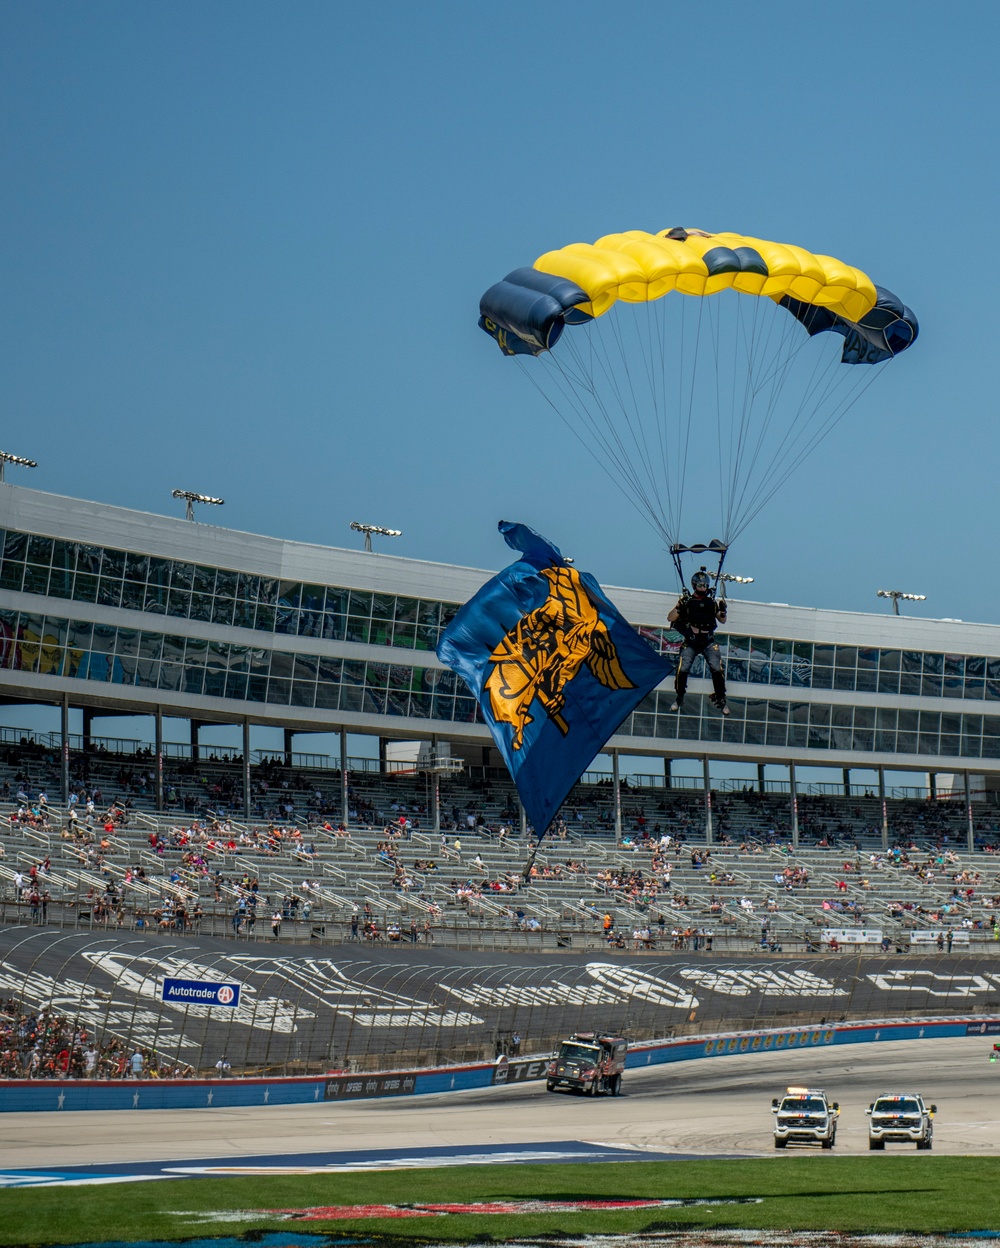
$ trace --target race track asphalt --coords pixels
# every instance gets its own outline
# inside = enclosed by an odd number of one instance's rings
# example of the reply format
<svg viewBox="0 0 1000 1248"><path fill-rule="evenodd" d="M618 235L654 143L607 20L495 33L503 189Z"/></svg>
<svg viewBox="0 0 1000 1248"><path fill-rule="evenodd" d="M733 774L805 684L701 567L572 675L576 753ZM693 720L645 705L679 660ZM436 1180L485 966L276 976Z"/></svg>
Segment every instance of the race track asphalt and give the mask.
<svg viewBox="0 0 1000 1248"><path fill-rule="evenodd" d="M721 1057L629 1072L620 1099L547 1093L541 1082L479 1091L350 1103L198 1110L2 1114L0 1169L69 1167L102 1162L172 1161L181 1164L192 1158L237 1158L263 1155L453 1147L484 1149L572 1140L665 1153L786 1157L800 1155L803 1149L773 1150L771 1102L789 1083L821 1087L842 1106L835 1155L867 1152L867 1106L882 1092L917 1092L938 1106L933 1151L948 1154L992 1154L1000 1152L1000 1063L989 1063L990 1038L960 1037ZM891 1146L888 1151L913 1151L913 1146Z"/></svg>

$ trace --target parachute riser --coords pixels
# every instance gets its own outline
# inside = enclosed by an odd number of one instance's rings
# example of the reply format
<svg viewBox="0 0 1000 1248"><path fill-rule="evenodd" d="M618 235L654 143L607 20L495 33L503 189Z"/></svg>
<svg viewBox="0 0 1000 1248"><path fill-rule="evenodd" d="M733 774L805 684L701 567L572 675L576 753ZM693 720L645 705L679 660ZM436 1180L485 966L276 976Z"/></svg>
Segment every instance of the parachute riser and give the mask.
<svg viewBox="0 0 1000 1248"><path fill-rule="evenodd" d="M677 544L670 546L670 554L679 579L681 592L685 593L689 590L683 567L683 555L688 553L709 554L717 554L718 560L714 573L709 571L705 564L699 570L706 571L713 582L711 597L717 596L726 557L729 548L716 540L706 545L684 546Z"/></svg>

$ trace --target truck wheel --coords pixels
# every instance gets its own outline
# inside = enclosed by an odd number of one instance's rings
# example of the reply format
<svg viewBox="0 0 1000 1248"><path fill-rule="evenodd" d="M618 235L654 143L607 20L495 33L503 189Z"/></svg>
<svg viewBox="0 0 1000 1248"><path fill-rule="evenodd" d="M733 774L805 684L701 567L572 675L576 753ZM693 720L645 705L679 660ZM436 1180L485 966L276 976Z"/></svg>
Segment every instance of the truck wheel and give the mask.
<svg viewBox="0 0 1000 1248"><path fill-rule="evenodd" d="M622 1077L619 1073L614 1078L612 1082L611 1092L612 1096L617 1097L621 1095Z"/></svg>
<svg viewBox="0 0 1000 1248"><path fill-rule="evenodd" d="M555 1084L551 1081L547 1081L546 1087L548 1092L553 1092L555 1088Z"/></svg>
<svg viewBox="0 0 1000 1248"><path fill-rule="evenodd" d="M823 1140L821 1143L822 1149L829 1150L833 1148L835 1143L835 1136L831 1136L828 1138Z"/></svg>
<svg viewBox="0 0 1000 1248"><path fill-rule="evenodd" d="M787 1139L780 1139L776 1138L774 1142L774 1147L777 1149L782 1149L786 1148L787 1144Z"/></svg>
<svg viewBox="0 0 1000 1248"><path fill-rule="evenodd" d="M917 1140L916 1145L918 1150L923 1151L930 1150L932 1147L932 1140L928 1138L923 1140Z"/></svg>
<svg viewBox="0 0 1000 1248"><path fill-rule="evenodd" d="M869 1138L869 1151L884 1151L886 1141L873 1139Z"/></svg>

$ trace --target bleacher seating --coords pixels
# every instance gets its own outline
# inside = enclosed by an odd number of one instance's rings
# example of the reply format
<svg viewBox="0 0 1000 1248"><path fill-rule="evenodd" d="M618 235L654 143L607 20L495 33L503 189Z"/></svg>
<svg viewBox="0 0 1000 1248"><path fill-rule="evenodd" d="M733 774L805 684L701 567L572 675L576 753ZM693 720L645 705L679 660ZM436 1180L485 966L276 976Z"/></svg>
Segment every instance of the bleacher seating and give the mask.
<svg viewBox="0 0 1000 1248"><path fill-rule="evenodd" d="M532 846L518 834L515 791L507 777L480 769L441 781L441 833L433 832L426 776L384 774L359 764L349 771L349 821L341 828L340 772L264 757L252 765L253 819L242 820L242 760L220 752L168 759L164 782L168 810L156 813L150 753L99 748L70 756L71 784L78 793L75 827L61 798L60 759L50 743L26 736L0 747L0 900L3 920L116 929L122 926L272 940L275 913L281 938L324 942L429 939L472 947L549 948L606 944L635 951L670 948L791 952L820 947L821 928L881 927L892 947L904 948L913 929L961 930L975 940L992 940L1000 898L996 851L1000 838L1000 810L990 801L976 804L976 853L966 853L966 812L962 802L889 799L889 854L882 851L881 802L871 795L804 795L799 798L799 845L792 851L789 796L729 786L713 795L714 843L706 847L703 792L686 788L622 786L622 842L616 845L611 782L590 777L574 789L555 828L536 850L528 882L521 875ZM85 832L87 794L94 797L93 836ZM110 807L117 812L105 833L104 816Z"/></svg>

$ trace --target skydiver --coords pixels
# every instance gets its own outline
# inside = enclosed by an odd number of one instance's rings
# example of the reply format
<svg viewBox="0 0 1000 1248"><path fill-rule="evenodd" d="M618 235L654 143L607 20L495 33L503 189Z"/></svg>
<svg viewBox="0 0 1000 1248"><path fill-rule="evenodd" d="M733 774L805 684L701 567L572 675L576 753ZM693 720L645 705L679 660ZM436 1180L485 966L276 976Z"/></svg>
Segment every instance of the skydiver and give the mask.
<svg viewBox="0 0 1000 1248"><path fill-rule="evenodd" d="M668 616L668 622L674 625L684 638L675 679L675 699L670 711L681 711L691 666L697 656L702 654L710 670L714 692L710 699L724 716L729 716L720 647L715 638L716 625L727 622L727 604L725 598L716 600L710 593L710 577L704 566L691 577L692 595L685 590Z"/></svg>

